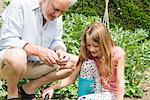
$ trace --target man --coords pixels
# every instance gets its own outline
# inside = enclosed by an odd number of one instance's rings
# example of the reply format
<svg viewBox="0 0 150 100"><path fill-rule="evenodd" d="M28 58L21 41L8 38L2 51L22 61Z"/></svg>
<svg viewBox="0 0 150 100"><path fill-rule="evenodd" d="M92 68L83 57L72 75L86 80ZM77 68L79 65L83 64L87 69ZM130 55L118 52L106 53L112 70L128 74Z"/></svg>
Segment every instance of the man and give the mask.
<svg viewBox="0 0 150 100"><path fill-rule="evenodd" d="M3 20L3 24L1 28L0 35L0 77L6 80L8 88L7 87L8 93L7 99L12 100L20 99L19 97L21 96L21 100L31 100L36 97L34 93L36 88L42 86L42 85L59 79L64 78L71 74L72 70L72 66L74 65L78 58L78 57L74 56L65 52L66 48L62 40L63 27L62 24L62 13L64 12L72 5L77 1L75 0L12 0L11 4L8 6L2 15ZM24 85L18 89L17 84L21 78L30 78L35 79Z"/></svg>

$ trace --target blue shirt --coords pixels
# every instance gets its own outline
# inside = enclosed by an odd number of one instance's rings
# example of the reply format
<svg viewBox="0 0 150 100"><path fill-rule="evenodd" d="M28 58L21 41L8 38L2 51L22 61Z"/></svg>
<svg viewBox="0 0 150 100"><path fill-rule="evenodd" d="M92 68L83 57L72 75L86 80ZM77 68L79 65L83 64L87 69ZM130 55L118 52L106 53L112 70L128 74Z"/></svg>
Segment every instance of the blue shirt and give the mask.
<svg viewBox="0 0 150 100"><path fill-rule="evenodd" d="M3 23L3 24L0 31L0 51L11 47L23 48L23 46L27 43L31 43L42 47L46 47L52 49L53 49L58 46L60 46L66 50L66 48L62 39L63 29L62 16L59 17L52 21L48 21L43 27L43 19L40 6L38 0L12 0L11 4L6 8L2 15Z"/></svg>

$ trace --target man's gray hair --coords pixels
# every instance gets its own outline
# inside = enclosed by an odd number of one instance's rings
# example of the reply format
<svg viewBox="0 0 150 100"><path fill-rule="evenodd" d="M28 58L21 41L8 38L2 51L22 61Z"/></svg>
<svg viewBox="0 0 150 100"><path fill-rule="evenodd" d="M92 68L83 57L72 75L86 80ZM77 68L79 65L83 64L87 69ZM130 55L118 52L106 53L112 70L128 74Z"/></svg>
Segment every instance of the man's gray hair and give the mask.
<svg viewBox="0 0 150 100"><path fill-rule="evenodd" d="M76 0L69 0L70 2L69 8L70 7L76 3L78 1Z"/></svg>

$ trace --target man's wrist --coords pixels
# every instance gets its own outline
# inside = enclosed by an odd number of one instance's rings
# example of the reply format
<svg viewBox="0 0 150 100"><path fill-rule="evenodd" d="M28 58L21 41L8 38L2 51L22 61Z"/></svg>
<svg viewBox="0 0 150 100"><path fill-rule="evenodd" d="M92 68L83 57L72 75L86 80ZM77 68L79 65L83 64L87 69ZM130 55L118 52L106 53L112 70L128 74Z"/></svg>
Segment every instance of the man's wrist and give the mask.
<svg viewBox="0 0 150 100"><path fill-rule="evenodd" d="M32 55L38 55L39 49L39 47L35 45L28 43L26 44L25 44L23 48L27 53L27 54L31 56Z"/></svg>

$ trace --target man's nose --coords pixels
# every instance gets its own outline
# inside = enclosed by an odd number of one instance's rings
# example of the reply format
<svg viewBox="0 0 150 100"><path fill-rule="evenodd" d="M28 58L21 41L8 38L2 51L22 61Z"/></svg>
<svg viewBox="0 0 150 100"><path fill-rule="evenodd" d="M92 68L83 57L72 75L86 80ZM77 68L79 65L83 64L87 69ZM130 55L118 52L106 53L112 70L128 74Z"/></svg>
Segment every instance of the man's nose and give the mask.
<svg viewBox="0 0 150 100"><path fill-rule="evenodd" d="M56 11L54 15L56 19L58 17L62 14L61 11L57 11L57 13Z"/></svg>

